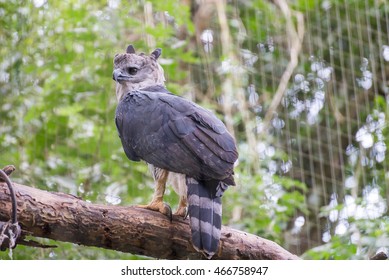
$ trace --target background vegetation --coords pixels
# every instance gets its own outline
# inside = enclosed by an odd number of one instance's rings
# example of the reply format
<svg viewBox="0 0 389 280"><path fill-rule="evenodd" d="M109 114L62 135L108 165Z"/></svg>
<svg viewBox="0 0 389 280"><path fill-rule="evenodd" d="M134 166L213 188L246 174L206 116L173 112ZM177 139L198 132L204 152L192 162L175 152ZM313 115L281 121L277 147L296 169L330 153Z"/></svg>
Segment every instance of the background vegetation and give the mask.
<svg viewBox="0 0 389 280"><path fill-rule="evenodd" d="M95 203L131 205L149 201L152 194L152 181L145 164L132 163L124 156L114 123L116 101L112 76L112 60L115 53L123 52L130 42L140 51L150 52L157 47L163 48L161 63L165 70L168 88L176 94L193 100L217 113L236 137L240 155L236 170L238 186L229 189L223 199L223 223L273 240L292 252L308 259L366 259L380 251L389 251L388 199L389 195L388 129L389 105L389 4L379 0L312 0L276 1L214 0L210 1L186 0L176 1L88 0L46 1L9 0L0 3L0 166L13 164L18 168L13 178L17 182L43 189L73 194ZM123 259L143 257L111 251L55 242L56 249L40 249L18 246L13 252L12 259ZM178 198L168 190L168 201L175 206ZM12 258L7 252L0 252L0 259ZM51 240L39 240L52 245Z"/></svg>

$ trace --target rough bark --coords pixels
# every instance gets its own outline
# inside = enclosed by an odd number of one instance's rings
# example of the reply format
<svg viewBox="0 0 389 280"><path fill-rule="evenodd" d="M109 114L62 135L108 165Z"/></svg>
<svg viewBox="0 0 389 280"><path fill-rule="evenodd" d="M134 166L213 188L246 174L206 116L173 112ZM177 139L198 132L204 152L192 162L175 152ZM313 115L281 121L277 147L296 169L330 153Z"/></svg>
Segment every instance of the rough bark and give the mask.
<svg viewBox="0 0 389 280"><path fill-rule="evenodd" d="M172 223L166 216L159 213L131 206L127 207L93 204L71 195L45 191L14 183L15 191L18 203L18 220L24 233L32 236L41 237L83 245L100 247L130 253L165 259L200 259L201 255L192 248L190 240L190 232L188 221L174 215ZM220 250L214 259L299 259L275 243L257 236L227 227L223 227ZM4 183L0 183L0 221L9 221L11 212L11 202L8 189Z"/></svg>

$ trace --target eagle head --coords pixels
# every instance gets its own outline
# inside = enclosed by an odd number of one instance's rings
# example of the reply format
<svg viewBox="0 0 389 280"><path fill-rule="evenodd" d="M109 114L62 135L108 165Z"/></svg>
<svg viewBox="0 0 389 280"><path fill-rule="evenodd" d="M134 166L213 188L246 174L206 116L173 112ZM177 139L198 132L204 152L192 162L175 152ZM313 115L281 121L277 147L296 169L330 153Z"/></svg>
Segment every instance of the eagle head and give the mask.
<svg viewBox="0 0 389 280"><path fill-rule="evenodd" d="M136 54L134 47L130 45L126 48L126 53L120 54L116 54L114 58L114 65L113 78L116 82L116 92L117 100L120 101L128 92L150 86L157 85L164 85L165 78L164 77L164 72L162 68L158 63L157 60L161 54L162 50L158 48L149 55L142 53Z"/></svg>

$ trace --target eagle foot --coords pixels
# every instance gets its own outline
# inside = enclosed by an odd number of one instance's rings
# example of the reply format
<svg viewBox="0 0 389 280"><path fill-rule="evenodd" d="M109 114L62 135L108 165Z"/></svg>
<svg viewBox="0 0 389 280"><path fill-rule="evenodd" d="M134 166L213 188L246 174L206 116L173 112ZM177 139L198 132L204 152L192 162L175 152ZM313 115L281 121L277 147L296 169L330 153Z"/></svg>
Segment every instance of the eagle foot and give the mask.
<svg viewBox="0 0 389 280"><path fill-rule="evenodd" d="M185 219L187 216L188 210L187 212L187 207L179 207L174 214L175 215L183 217Z"/></svg>
<svg viewBox="0 0 389 280"><path fill-rule="evenodd" d="M136 206L144 209L148 209L153 211L157 211L163 214L168 217L171 222L172 220L172 212L171 208L168 204L161 201L153 201L146 205L138 205Z"/></svg>

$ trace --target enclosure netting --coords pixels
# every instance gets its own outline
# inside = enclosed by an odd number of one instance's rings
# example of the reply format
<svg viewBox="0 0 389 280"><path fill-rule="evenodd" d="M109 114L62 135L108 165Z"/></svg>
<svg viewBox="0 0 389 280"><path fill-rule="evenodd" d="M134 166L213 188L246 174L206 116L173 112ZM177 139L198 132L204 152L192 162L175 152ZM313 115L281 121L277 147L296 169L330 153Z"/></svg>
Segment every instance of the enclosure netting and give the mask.
<svg viewBox="0 0 389 280"><path fill-rule="evenodd" d="M287 221L284 230L285 246L298 255L315 246L315 253L325 248L320 244L349 243L357 255L372 255L378 250L386 250L389 241L383 234L387 228L389 170L387 157L389 98L388 78L389 70L389 21L388 14L389 4L384 1L238 1L226 6L228 20L224 20L223 8L216 5L213 21L199 36L204 48L204 58L218 56L222 61L215 69L217 78L207 76L205 84L213 86L219 81L222 94L219 101L223 108L227 125L239 123L240 136L246 140L240 147L242 159L254 161L252 174L260 174L264 193L268 201L279 202L282 206L282 191L304 194L304 200L299 202L298 196L285 198L292 204L296 203L293 218Z"/></svg>

